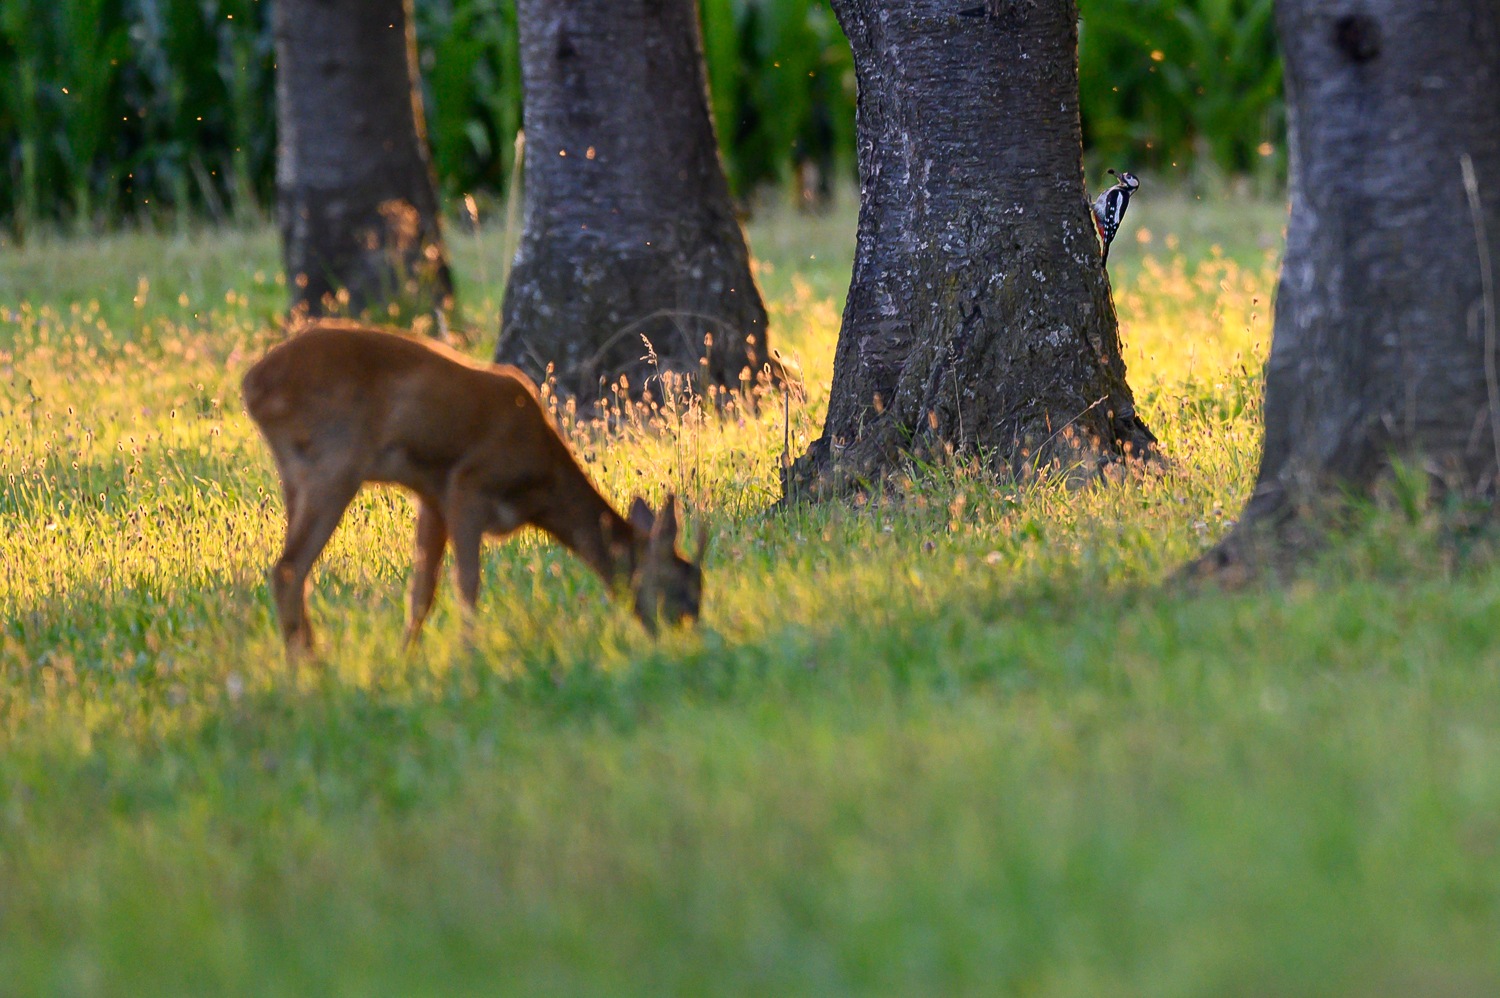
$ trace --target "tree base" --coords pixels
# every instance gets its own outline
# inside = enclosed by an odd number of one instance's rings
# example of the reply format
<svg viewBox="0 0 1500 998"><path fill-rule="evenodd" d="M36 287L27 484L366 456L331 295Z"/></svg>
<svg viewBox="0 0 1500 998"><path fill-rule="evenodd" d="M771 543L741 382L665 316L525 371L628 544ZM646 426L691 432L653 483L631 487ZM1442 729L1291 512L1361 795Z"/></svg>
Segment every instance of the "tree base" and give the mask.
<svg viewBox="0 0 1500 998"><path fill-rule="evenodd" d="M1180 569L1173 579L1187 583L1203 582L1234 590L1259 580L1284 581L1342 540L1358 538L1362 532L1372 532L1371 547L1389 555L1404 543L1402 530L1437 538L1441 547L1490 531L1500 524L1500 502L1491 483L1474 486L1439 474L1419 462L1401 461L1390 465L1361 484L1345 480L1293 500L1285 490L1262 488L1253 495L1236 526L1209 551Z"/></svg>
<svg viewBox="0 0 1500 998"><path fill-rule="evenodd" d="M879 423L854 443L839 447L825 436L812 442L805 453L782 472L783 503L843 499L856 494L884 491L891 479L907 474L913 466L941 464L966 456L984 462L1000 479L1025 480L1043 474L1060 477L1076 487L1110 476L1113 470L1134 466L1162 468L1165 460L1156 439L1139 415L1133 414L1104 422L1112 436L1106 446L1094 435L1071 431L1071 426L1047 433L1045 424L1023 438L1032 444L1020 443L1008 453L984 454L971 448L961 452L939 438L922 435L911 442L891 420Z"/></svg>

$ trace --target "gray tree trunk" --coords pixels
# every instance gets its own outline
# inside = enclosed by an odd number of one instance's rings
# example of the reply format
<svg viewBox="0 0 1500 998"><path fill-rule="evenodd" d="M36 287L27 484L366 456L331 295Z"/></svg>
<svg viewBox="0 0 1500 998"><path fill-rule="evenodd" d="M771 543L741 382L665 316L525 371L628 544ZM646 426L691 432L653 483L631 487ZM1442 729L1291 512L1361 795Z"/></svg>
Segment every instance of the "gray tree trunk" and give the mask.
<svg viewBox="0 0 1500 998"><path fill-rule="evenodd" d="M1126 378L1111 294L1086 196L1081 159L1076 14L1074 0L994 0L976 16L962 16L965 0L832 0L852 47L858 81L857 140L862 194L855 265L836 353L831 402L822 436L789 472L787 492L828 489L893 469L902 454L981 453L1002 471L1038 462L1093 469L1097 461L1146 452L1155 440L1138 417Z"/></svg>
<svg viewBox="0 0 1500 998"><path fill-rule="evenodd" d="M748 251L730 200L708 109L696 0L517 0L525 102L526 223L506 293L496 360L517 365L539 380L551 363L561 391L589 401L623 373L636 391L657 368L642 359L648 338L662 367L737 387L744 371L757 372L767 362L766 311L749 269Z"/></svg>
<svg viewBox="0 0 1500 998"><path fill-rule="evenodd" d="M294 313L363 315L406 324L417 316L451 309L452 285L442 240L419 92L409 0L277 0L274 6L279 140L277 180L279 224Z"/></svg>
<svg viewBox="0 0 1500 998"><path fill-rule="evenodd" d="M1494 495L1500 443L1500 393L1494 381L1494 318L1486 309L1486 278L1461 164L1464 153L1473 163L1488 264L1500 261L1500 0L1367 0L1355 7L1342 0L1278 0L1278 22L1284 51L1291 159L1290 217L1266 375L1264 451L1256 488L1234 533L1199 566L1212 570L1235 562L1263 527L1306 521L1297 515L1334 491L1367 492L1396 455L1419 461L1449 489Z"/></svg>

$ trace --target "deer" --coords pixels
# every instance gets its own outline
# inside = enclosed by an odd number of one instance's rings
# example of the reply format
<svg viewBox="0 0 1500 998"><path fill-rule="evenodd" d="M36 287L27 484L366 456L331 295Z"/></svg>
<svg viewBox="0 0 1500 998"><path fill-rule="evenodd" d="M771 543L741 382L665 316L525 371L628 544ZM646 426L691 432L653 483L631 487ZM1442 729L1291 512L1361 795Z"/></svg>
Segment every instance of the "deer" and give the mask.
<svg viewBox="0 0 1500 998"><path fill-rule="evenodd" d="M415 645L434 600L445 547L451 545L466 640L471 640L480 583L480 550L484 536L503 537L528 524L543 530L574 552L616 592L629 587L635 615L653 636L661 619L673 624L698 618L702 595L702 563L708 541L706 527L700 528L696 555L690 561L677 551L679 520L676 498L669 494L657 513L637 495L625 519L591 483L541 404L535 385L518 368L478 363L440 344L345 320L322 319L275 346L248 370L241 383L245 408L269 445L281 481L286 517L285 545L267 575L288 659L297 660L314 651L313 634L305 606L309 572L336 529L347 506L366 483L397 485L417 498L414 569L408 596L404 646Z"/></svg>

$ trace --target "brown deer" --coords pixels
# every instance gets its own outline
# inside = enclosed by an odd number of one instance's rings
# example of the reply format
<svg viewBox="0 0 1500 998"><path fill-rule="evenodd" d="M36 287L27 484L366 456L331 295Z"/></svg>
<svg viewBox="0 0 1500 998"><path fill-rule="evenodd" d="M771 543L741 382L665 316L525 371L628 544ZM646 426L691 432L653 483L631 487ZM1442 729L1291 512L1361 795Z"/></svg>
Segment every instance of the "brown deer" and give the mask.
<svg viewBox="0 0 1500 998"><path fill-rule="evenodd" d="M282 482L287 518L285 546L270 574L270 583L289 658L312 649L312 634L304 603L308 573L363 483L394 483L415 492L420 504L416 528L415 573L410 587L406 642L414 642L432 605L445 544L453 544L455 578L469 628L480 587L480 542L485 534L503 536L528 523L548 532L584 560L612 587L628 581L636 615L653 634L659 616L673 623L699 614L706 531L700 531L697 555L689 562L677 552L678 515L670 494L658 515L637 496L626 521L592 485L540 404L534 385L514 367L479 365L446 348L348 321L323 320L274 348L248 371L242 383L245 407L270 444Z"/></svg>

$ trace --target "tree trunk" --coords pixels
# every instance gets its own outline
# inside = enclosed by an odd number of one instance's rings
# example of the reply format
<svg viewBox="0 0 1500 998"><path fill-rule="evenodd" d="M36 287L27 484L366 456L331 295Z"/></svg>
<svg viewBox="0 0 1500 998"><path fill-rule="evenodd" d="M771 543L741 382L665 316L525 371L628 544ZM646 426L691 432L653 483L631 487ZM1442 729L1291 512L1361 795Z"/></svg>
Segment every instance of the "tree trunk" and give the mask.
<svg viewBox="0 0 1500 998"><path fill-rule="evenodd" d="M452 308L452 284L442 241L417 81L410 0L277 0L274 7L279 138L278 215L294 314L372 314L378 319L403 323Z"/></svg>
<svg viewBox="0 0 1500 998"><path fill-rule="evenodd" d="M1074 0L998 0L964 15L962 0L832 0L852 47L858 82L857 127L861 203L855 264L836 354L830 406L822 436L789 472L788 493L834 487L892 470L902 454L981 453L998 469L1018 472L1036 462L1092 471L1097 461L1144 454L1155 440L1137 416L1125 373L1110 290L1086 195L1081 161L1076 14Z"/></svg>
<svg viewBox="0 0 1500 998"><path fill-rule="evenodd" d="M732 207L707 106L701 40L695 0L517 0L525 102L526 223L506 294L496 360L516 364L539 380L551 364L561 391L591 401L623 373L636 391L658 368L643 358L648 340L660 365L732 387L767 363L765 309L749 269L748 250Z"/></svg>
<svg viewBox="0 0 1500 998"><path fill-rule="evenodd" d="M1199 567L1210 570L1236 563L1263 529L1307 521L1299 514L1330 493L1367 492L1396 455L1416 461L1448 489L1494 495L1500 446L1500 390L1495 383L1495 317L1487 267L1500 257L1500 3L1495 0L1366 0L1356 8L1341 0L1278 0L1278 21L1284 51L1291 159L1290 214L1265 389L1266 439L1257 485L1237 528ZM1478 241L1461 158L1471 157L1484 243Z"/></svg>

